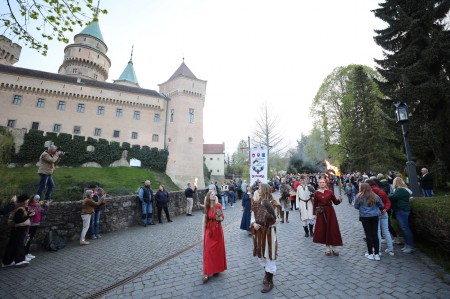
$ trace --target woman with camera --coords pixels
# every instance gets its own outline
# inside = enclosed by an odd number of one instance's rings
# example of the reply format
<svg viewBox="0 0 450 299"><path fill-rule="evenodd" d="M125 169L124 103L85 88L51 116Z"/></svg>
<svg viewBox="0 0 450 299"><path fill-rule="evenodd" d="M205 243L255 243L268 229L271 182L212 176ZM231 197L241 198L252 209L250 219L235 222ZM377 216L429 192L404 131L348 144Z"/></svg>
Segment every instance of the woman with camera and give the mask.
<svg viewBox="0 0 450 299"><path fill-rule="evenodd" d="M87 241L86 242L85 237L87 232L90 226L90 221L91 217L95 212L95 207L97 207L105 203L105 199L101 198L98 202L94 201L93 196L93 190L86 190L85 193L85 198L82 203L82 207L81 216L83 224L83 226L80 238L80 245L87 245L91 243Z"/></svg>

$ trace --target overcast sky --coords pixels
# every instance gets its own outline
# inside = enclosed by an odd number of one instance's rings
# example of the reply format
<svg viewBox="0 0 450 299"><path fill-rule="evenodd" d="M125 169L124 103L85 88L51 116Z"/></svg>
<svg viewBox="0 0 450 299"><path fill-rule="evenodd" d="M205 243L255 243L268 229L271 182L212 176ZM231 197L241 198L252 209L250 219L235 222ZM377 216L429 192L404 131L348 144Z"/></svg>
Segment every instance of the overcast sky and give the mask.
<svg viewBox="0 0 450 299"><path fill-rule="evenodd" d="M325 77L331 73L334 68L351 64L363 64L373 68L375 64L373 58L382 58L382 49L373 41L374 29L384 28L382 21L375 18L371 10L378 8L378 0L333 0L311 1L289 0L268 1L264 0L229 0L225 1L197 0L104 0L100 5L110 13L100 16L100 27L108 50L107 54L112 63L107 82L117 79L129 61L132 44L134 48L133 62L140 87L158 90L158 85L168 80L185 58L186 64L197 78L207 81L206 100L204 110L204 143L225 143L227 154L237 150L238 142L253 133L262 103L267 102L271 112L279 121L279 128L283 133L285 142L294 148L302 133L308 134L312 127L309 112L312 101ZM62 61L65 44L52 41L47 57L42 56L33 50L23 47L20 60L16 66L57 73ZM70 38L72 44L74 35L84 28L75 28Z"/></svg>

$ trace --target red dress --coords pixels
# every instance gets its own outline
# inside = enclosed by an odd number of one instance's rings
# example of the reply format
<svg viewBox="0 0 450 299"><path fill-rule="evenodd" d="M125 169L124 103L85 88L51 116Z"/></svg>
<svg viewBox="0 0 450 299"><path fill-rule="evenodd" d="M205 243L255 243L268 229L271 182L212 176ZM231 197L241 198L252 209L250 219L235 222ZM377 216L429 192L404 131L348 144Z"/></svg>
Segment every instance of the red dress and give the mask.
<svg viewBox="0 0 450 299"><path fill-rule="evenodd" d="M225 271L227 268L225 246L224 239L224 235L221 222L216 221L216 214L213 207L208 210L208 220L205 227L204 238L203 265L203 270L205 275L211 275ZM222 207L220 203L217 203L217 209L221 211L223 215Z"/></svg>
<svg viewBox="0 0 450 299"><path fill-rule="evenodd" d="M323 193L317 190L314 194L313 212L316 216L316 220L314 228L313 242L327 245L338 246L342 246L343 244L335 211L332 204L337 205L341 203L334 195L331 191L326 189Z"/></svg>

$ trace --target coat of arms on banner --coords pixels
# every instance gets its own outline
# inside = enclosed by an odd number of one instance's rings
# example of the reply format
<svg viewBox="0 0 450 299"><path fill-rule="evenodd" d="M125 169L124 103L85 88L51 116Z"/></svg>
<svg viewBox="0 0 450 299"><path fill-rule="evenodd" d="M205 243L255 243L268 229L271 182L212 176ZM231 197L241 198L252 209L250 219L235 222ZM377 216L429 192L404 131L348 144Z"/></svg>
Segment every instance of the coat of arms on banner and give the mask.
<svg viewBox="0 0 450 299"><path fill-rule="evenodd" d="M264 170L265 162L265 161L266 160L257 158L253 161L252 166L253 171L257 173L258 174Z"/></svg>

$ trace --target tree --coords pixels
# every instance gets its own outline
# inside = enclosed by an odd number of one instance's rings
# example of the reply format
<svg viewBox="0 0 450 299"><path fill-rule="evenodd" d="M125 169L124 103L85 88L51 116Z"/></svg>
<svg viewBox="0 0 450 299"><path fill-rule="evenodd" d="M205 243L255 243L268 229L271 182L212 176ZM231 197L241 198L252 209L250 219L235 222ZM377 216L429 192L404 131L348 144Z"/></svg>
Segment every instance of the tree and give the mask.
<svg viewBox="0 0 450 299"><path fill-rule="evenodd" d="M87 25L92 19L92 15L96 17L99 13L106 14L108 10L101 10L94 6L94 0L81 0L81 5L79 0L6 0L7 11L0 13L0 28L5 36L10 37L12 41L17 37L19 42L31 48L36 50L45 56L49 46L45 43L55 38L61 42L68 43L69 41L66 35L69 32L73 32L74 26L82 26Z"/></svg>
<svg viewBox="0 0 450 299"><path fill-rule="evenodd" d="M270 114L269 109L267 102L264 102L261 107L259 117L256 121L256 127L252 140L254 145L267 147L269 154L273 153L278 154L286 149L287 145L283 145L283 137L278 130L278 120L276 115Z"/></svg>
<svg viewBox="0 0 450 299"><path fill-rule="evenodd" d="M378 86L391 102L401 101L409 105L411 114L409 124L409 135L415 160L419 161L433 169L435 179L438 186L445 182L447 173L450 168L450 158L447 154L450 149L450 137L446 131L450 124L450 120L448 116L450 112L450 38L448 13L450 8L450 0L413 0L409 1L387 0L379 8L373 11L376 16L384 21L389 25L384 29L375 31L375 42L383 48L383 59L375 60L378 65L377 70L385 79L377 81Z"/></svg>

